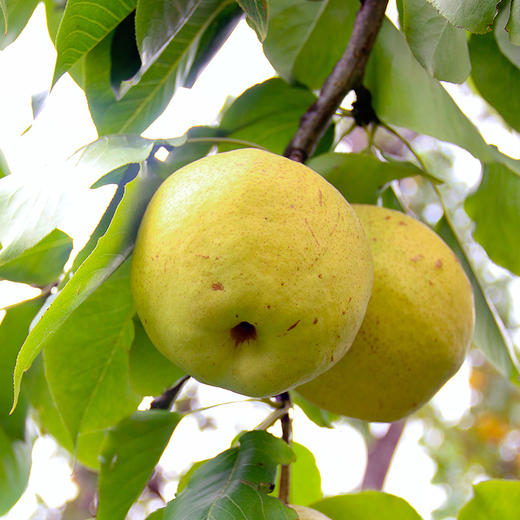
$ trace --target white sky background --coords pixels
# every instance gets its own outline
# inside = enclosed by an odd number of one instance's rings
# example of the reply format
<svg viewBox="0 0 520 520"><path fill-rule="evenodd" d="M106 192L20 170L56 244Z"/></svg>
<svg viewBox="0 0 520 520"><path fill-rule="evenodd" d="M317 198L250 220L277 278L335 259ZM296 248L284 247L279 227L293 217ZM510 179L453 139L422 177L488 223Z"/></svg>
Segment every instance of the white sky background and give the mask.
<svg viewBox="0 0 520 520"><path fill-rule="evenodd" d="M46 30L43 7L41 3L27 27L17 41L0 53L0 149L4 152L12 172L22 175L39 175L45 165L57 164L82 146L95 139L96 134L83 93L67 75L59 80L38 119L32 122L31 96L50 87L55 59L55 52ZM273 75L273 70L265 58L254 33L243 21L219 53L206 69L191 90L181 89L163 114L143 135L150 137L172 137L182 135L190 126L213 123L227 96L237 96L248 87ZM294 422L294 439L314 451L322 476L323 491L328 495L351 491L360 484L366 460L366 450L360 434L345 424L334 430L319 429L296 410ZM187 470L193 461L213 456L226 448L239 430L254 427L263 420L268 412L262 407L247 403L218 408L210 414L216 418L218 429L200 432L194 418L190 417L181 422L163 459L164 466L178 473ZM420 421L410 420L387 478L385 490L403 497L411 503L426 520L432 511L441 504L445 495L441 488L430 484L435 465L418 443L423 428ZM29 489L17 506L4 519L23 520L37 509L36 494L40 496L48 507L58 507L75 495L76 488L70 481L70 466L51 439L43 438L36 443ZM435 398L440 414L451 420L457 420L469 406L470 394L467 379L469 370L466 364ZM112 192L110 186L95 192L78 211L78 218L66 231L75 238L75 248L80 247L95 224ZM512 155L519 154L518 138L492 121L483 132L489 142L501 145L503 151ZM7 282L0 282L0 307L31 296L35 290ZM200 394L201 406L242 398L225 391L202 386ZM455 95L469 113L477 117L483 106L471 102L456 91ZM32 124L32 128L22 136L23 131ZM42 511L39 520L47 518ZM175 485L169 491L173 496Z"/></svg>

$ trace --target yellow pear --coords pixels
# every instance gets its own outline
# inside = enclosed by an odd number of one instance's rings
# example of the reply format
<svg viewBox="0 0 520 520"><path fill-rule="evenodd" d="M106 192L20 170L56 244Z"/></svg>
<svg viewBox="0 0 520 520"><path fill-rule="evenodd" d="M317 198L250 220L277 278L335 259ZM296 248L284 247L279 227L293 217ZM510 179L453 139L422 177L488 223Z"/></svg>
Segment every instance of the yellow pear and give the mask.
<svg viewBox="0 0 520 520"><path fill-rule="evenodd" d="M131 269L131 285L138 313L149 336L157 349L173 362L200 381L251 396L266 396L279 393L311 379L331 367L349 348L361 324L370 294L373 272L370 248L359 219L340 193L321 176L302 164L258 149L242 149L206 157L177 170L160 187L149 204L139 230Z"/></svg>
<svg viewBox="0 0 520 520"><path fill-rule="evenodd" d="M362 326L351 348L342 360L326 373L297 389L308 400L332 412L369 421L390 422L407 416L426 403L459 368L463 361L472 338L474 323L474 309L472 288L454 253L430 228L403 213L370 205L353 205L364 227L371 246L374 263L374 280L372 294Z"/></svg>
<svg viewBox="0 0 520 520"><path fill-rule="evenodd" d="M298 520L330 520L330 518L326 516L317 510L302 506L292 505L290 507L294 509L298 514Z"/></svg>

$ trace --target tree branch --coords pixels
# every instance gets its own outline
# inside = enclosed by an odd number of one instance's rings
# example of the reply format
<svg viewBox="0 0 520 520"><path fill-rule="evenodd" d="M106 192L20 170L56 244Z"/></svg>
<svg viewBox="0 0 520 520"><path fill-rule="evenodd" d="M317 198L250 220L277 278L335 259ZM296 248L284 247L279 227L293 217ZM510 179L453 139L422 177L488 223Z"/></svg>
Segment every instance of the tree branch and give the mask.
<svg viewBox="0 0 520 520"><path fill-rule="evenodd" d="M383 486L393 455L405 426L405 420L395 422L391 423L389 428L384 436L376 440L369 450L366 470L361 488L364 490L367 489L381 490Z"/></svg>
<svg viewBox="0 0 520 520"><path fill-rule="evenodd" d="M281 501L287 504L289 503L290 483L290 465L281 465L280 475L279 496ZM282 438L287 444L291 445L292 435L292 421L288 410L281 418ZM291 406L291 400L289 392L285 392L276 397L278 400L282 402L283 408L287 408Z"/></svg>
<svg viewBox="0 0 520 520"><path fill-rule="evenodd" d="M361 86L367 62L384 18L388 0L364 0L356 17L352 34L345 52L325 82L317 99L306 112L301 119L299 129L286 149L284 155L292 160L303 162L312 154L317 144L327 128L332 117L349 91Z"/></svg>

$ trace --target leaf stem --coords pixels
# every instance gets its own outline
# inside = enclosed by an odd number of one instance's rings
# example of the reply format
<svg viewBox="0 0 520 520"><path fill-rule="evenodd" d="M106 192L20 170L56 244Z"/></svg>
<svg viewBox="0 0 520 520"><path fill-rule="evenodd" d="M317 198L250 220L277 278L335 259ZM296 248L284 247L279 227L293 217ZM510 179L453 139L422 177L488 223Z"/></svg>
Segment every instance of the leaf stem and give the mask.
<svg viewBox="0 0 520 520"><path fill-rule="evenodd" d="M283 408L287 410L282 416L280 420L282 429L282 438L287 444L291 445L292 435L292 420L290 416L290 408L292 408L292 403L289 392L285 392L276 397L283 404ZM290 465L282 465L280 472L279 499L285 504L289 504L290 486Z"/></svg>
<svg viewBox="0 0 520 520"><path fill-rule="evenodd" d="M190 375L186 375L179 380L174 386L166 390L159 396L154 399L150 405L150 409L156 409L169 410L180 391L185 383L190 379Z"/></svg>

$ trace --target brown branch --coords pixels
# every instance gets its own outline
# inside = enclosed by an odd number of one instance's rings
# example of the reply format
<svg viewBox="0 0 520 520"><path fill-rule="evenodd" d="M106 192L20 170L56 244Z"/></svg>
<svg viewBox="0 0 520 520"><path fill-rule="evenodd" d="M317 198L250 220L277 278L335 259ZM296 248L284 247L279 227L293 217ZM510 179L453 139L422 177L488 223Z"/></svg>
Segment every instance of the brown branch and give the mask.
<svg viewBox="0 0 520 520"><path fill-rule="evenodd" d="M362 485L362 489L368 489L381 490L383 486L394 453L405 426L405 420L395 422L391 423L389 428L385 435L374 442L369 451L366 469Z"/></svg>
<svg viewBox="0 0 520 520"><path fill-rule="evenodd" d="M352 34L345 52L325 82L317 99L306 112L301 119L299 129L283 154L294 161L303 162L312 154L317 144L327 128L332 117L349 91L361 86L367 62L384 18L388 0L364 0L356 17Z"/></svg>
<svg viewBox="0 0 520 520"><path fill-rule="evenodd" d="M289 504L290 484L290 465L282 465L280 473L279 496L280 500L286 504ZM288 410L281 418L282 438L287 444L291 445L292 435L292 421ZM281 401L284 407L291 406L291 400L290 395L287 391L277 396L277 399Z"/></svg>

